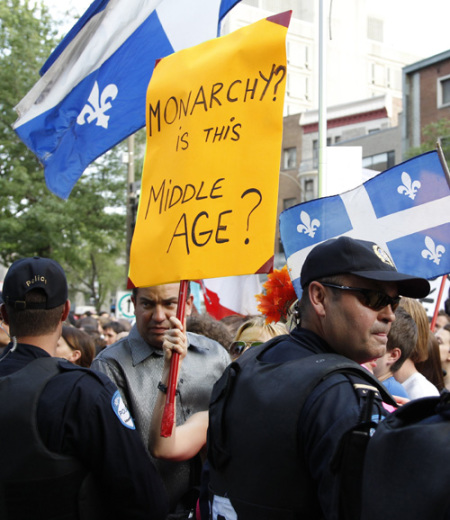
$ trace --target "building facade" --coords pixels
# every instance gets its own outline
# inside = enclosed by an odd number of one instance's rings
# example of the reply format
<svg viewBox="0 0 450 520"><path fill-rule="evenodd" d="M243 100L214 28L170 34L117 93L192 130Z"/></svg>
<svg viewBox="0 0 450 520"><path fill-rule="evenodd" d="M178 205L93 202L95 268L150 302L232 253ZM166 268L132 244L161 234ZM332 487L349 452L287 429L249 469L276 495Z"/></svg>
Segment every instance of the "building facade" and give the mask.
<svg viewBox="0 0 450 520"><path fill-rule="evenodd" d="M419 146L423 143L424 137L422 131L424 127L443 119L450 119L450 50L411 64L403 68L403 120L402 129L404 154L410 148ZM444 135L437 137L444 138L449 138Z"/></svg>

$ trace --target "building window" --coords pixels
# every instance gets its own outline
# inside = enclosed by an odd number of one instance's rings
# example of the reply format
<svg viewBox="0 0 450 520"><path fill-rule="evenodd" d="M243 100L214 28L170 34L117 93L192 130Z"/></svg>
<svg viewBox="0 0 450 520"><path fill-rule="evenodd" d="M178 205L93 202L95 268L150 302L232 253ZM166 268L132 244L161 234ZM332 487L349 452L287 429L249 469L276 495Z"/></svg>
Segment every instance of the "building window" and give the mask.
<svg viewBox="0 0 450 520"><path fill-rule="evenodd" d="M387 170L395 165L395 153L396 152L392 151L377 154L363 158L362 163L363 168L375 170L381 172Z"/></svg>
<svg viewBox="0 0 450 520"><path fill-rule="evenodd" d="M317 198L316 187L316 182L315 177L305 177L301 179L302 190L301 195L301 201L304 202L312 200Z"/></svg>
<svg viewBox="0 0 450 520"><path fill-rule="evenodd" d="M296 169L297 165L297 151L296 147L292 147L283 150L283 169L287 170L292 169Z"/></svg>
<svg viewBox="0 0 450 520"><path fill-rule="evenodd" d="M438 85L438 107L444 107L450 105L450 76L438 79L439 84Z"/></svg>
<svg viewBox="0 0 450 520"><path fill-rule="evenodd" d="M297 204L297 200L294 196L293 198L289 198L283 199L283 210L285 210Z"/></svg>
<svg viewBox="0 0 450 520"><path fill-rule="evenodd" d="M372 18L368 18L367 23L367 37L372 40L379 42L383 42L384 38L384 32L383 21L379 19Z"/></svg>

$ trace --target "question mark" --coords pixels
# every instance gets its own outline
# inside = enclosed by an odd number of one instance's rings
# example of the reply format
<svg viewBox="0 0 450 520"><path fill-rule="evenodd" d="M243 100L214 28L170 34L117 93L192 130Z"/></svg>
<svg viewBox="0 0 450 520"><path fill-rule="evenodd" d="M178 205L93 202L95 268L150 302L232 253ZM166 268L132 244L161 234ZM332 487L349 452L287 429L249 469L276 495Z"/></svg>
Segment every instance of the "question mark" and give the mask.
<svg viewBox="0 0 450 520"><path fill-rule="evenodd" d="M277 100L276 99L276 93L279 85L282 81L284 78L286 74L286 67L282 65L281 65L274 71L275 76L277 76L281 69L282 73L282 75L281 77L276 83L274 87L274 94L273 101Z"/></svg>
<svg viewBox="0 0 450 520"><path fill-rule="evenodd" d="M259 200L255 206L253 207L248 215L247 220L247 227L246 229L248 232L249 228L249 222L250 216L255 209L261 204L262 198L261 192L257 189L253 188L249 189L247 189L241 196L241 198L243 198L250 193L255 193L259 196ZM249 238L244 239L246 246L249 242Z"/></svg>

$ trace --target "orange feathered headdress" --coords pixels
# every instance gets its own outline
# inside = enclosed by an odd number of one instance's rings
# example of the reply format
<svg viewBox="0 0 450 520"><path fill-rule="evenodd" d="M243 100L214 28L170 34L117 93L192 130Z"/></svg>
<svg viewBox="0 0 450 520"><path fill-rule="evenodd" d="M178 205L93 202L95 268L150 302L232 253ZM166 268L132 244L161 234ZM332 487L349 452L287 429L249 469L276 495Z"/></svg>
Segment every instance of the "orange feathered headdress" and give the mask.
<svg viewBox="0 0 450 520"><path fill-rule="evenodd" d="M266 316L266 324L279 321L286 322L289 309L292 303L298 298L293 287L286 265L280 270L275 269L272 273L268 273L268 279L263 285L266 294L259 294L255 296L259 303L257 307L260 312Z"/></svg>

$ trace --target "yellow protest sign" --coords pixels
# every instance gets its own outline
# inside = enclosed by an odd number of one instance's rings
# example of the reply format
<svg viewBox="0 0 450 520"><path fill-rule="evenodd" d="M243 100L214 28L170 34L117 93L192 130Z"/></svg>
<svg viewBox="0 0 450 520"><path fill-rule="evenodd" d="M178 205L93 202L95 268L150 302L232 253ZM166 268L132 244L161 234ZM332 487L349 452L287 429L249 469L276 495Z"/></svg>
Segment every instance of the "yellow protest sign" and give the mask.
<svg viewBox="0 0 450 520"><path fill-rule="evenodd" d="M228 35L176 53L161 60L155 68L147 93L147 143L137 221L130 251L130 283L135 286L147 286L178 281L262 272L273 259L282 130L282 120L286 73L285 39L290 16L288 12L255 23Z"/></svg>

